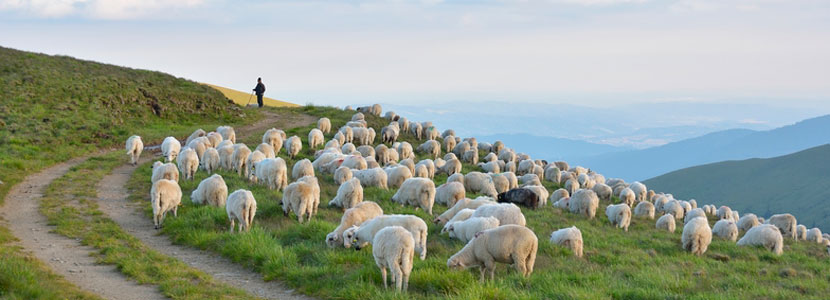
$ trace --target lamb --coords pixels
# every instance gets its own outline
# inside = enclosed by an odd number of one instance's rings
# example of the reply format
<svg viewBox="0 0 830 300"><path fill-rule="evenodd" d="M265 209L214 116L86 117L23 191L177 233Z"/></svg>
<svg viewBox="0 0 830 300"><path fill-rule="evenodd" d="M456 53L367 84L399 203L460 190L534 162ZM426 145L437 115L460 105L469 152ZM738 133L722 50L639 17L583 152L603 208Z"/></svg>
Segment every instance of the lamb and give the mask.
<svg viewBox="0 0 830 300"><path fill-rule="evenodd" d="M737 243L738 246L762 246L777 255L781 255L783 252L783 236L776 226L769 224L760 224L760 225L750 228L745 234Z"/></svg>
<svg viewBox="0 0 830 300"><path fill-rule="evenodd" d="M808 241L812 241L818 243L822 243L823 241L821 230L818 228L812 228L808 230L807 230L805 239Z"/></svg>
<svg viewBox="0 0 830 300"><path fill-rule="evenodd" d="M413 177L413 175L408 167L398 165L400 166L391 166L384 169L386 173L387 179L387 183L389 187L398 188L403 184L405 180Z"/></svg>
<svg viewBox="0 0 830 300"><path fill-rule="evenodd" d="M496 204L493 204L478 206L471 217L485 217L492 216L498 219L501 225L514 224L524 226L526 225L526 220L519 207L511 203L500 203Z"/></svg>
<svg viewBox="0 0 830 300"><path fill-rule="evenodd" d="M438 142L434 140L428 140L417 147L417 151L420 153L424 153L429 154L432 158L433 159L440 157L441 153L441 144Z"/></svg>
<svg viewBox="0 0 830 300"><path fill-rule="evenodd" d="M353 175L350 168L345 167L340 166L342 167L337 168L335 172L333 177L335 184L340 185L345 182L351 179L352 179Z"/></svg>
<svg viewBox="0 0 830 300"><path fill-rule="evenodd" d="M718 208L717 213L716 215L719 220L722 219L731 219L732 217L732 210L727 206L720 206L722 207Z"/></svg>
<svg viewBox="0 0 830 300"><path fill-rule="evenodd" d="M633 206L636 200L636 196L634 191L629 188L625 188L620 192L619 197L623 204L624 203Z"/></svg>
<svg viewBox="0 0 830 300"><path fill-rule="evenodd" d="M234 147L235 149L231 157L233 170L236 170L239 176L243 176L244 173L247 172L247 157L251 154L251 150L244 144L236 144Z"/></svg>
<svg viewBox="0 0 830 300"><path fill-rule="evenodd" d="M172 180L178 182L179 178L179 173L178 169L175 164L169 163L163 163L157 160L152 167L153 170L151 178L151 182L154 183L161 179L165 179Z"/></svg>
<svg viewBox="0 0 830 300"><path fill-rule="evenodd" d="M637 204L634 210L634 216L645 217L652 220L653 220L655 216L655 210L654 206L651 202L645 201L644 201Z"/></svg>
<svg viewBox="0 0 830 300"><path fill-rule="evenodd" d="M341 222L337 228L326 236L326 243L330 249L339 246L343 246L343 232L347 229L353 226L359 226L366 221L379 216L383 215L383 210L377 203L370 201L363 201L353 207L346 210L341 218Z"/></svg>
<svg viewBox="0 0 830 300"><path fill-rule="evenodd" d="M353 177L358 179L363 187L369 187L374 186L383 189L388 189L387 184L387 176L383 169L377 168L361 170L352 170Z"/></svg>
<svg viewBox="0 0 830 300"><path fill-rule="evenodd" d="M579 190L572 194L570 198L569 205L570 211L573 213L585 215L589 219L593 219L595 216L597 208L598 208L599 200L595 192L591 190L586 190L582 189L584 190Z"/></svg>
<svg viewBox="0 0 830 300"><path fill-rule="evenodd" d="M387 268L390 269L397 291L407 290L409 278L413 267L414 249L414 238L407 230L399 226L390 226L379 230L372 241L373 247L372 252L376 265L380 268L384 287L387 288Z"/></svg>
<svg viewBox="0 0 830 300"><path fill-rule="evenodd" d="M464 248L449 258L446 265L450 268L460 270L473 267L481 267L481 282L483 282L485 273L490 271L490 281L494 280L495 262L511 264L525 277L529 277L533 271L538 247L538 240L535 234L528 228L516 225L505 225L478 233Z"/></svg>
<svg viewBox="0 0 830 300"><path fill-rule="evenodd" d="M295 135L287 139L284 143L285 143L284 147L286 151L289 156L289 158L294 159L299 152L300 152L302 148L302 144L300 138Z"/></svg>
<svg viewBox="0 0 830 300"><path fill-rule="evenodd" d="M125 143L126 153L130 157L130 161L132 165L136 166L144 146L140 136L134 135L129 137Z"/></svg>
<svg viewBox="0 0 830 300"><path fill-rule="evenodd" d="M202 168L209 174L214 172L219 169L220 159L219 152L214 148L210 148L205 151L200 162Z"/></svg>
<svg viewBox="0 0 830 300"><path fill-rule="evenodd" d="M247 158L245 163L246 169L244 173L245 177L252 181L256 183L257 179L255 175L255 165L263 160L267 158L265 154L258 150L255 150L249 154Z"/></svg>
<svg viewBox="0 0 830 300"><path fill-rule="evenodd" d="M639 182L633 182L629 187L634 193L636 201L640 202L641 201L646 201L647 193L647 189L645 185Z"/></svg>
<svg viewBox="0 0 830 300"><path fill-rule="evenodd" d="M176 181L161 179L153 183L150 194L153 213L154 228L159 229L163 223L164 219L168 212L172 211L174 216L177 217L177 208L181 202L182 193L181 189Z"/></svg>
<svg viewBox="0 0 830 300"><path fill-rule="evenodd" d="M187 147L180 154L177 158L177 163L178 167L181 172L183 177L188 180L193 180L199 165L199 161L198 157L196 153L193 149Z"/></svg>
<svg viewBox="0 0 830 300"><path fill-rule="evenodd" d="M550 237L550 241L555 244L563 246L569 248L573 252L574 256L579 257L583 257L583 240L581 232L576 226L572 226L572 227L560 229L552 233Z"/></svg>
<svg viewBox="0 0 830 300"><path fill-rule="evenodd" d="M338 189L336 196L327 204L330 206L335 206L340 207L344 210L351 208L356 206L363 201L363 189L358 179L352 178L342 183Z"/></svg>
<svg viewBox="0 0 830 300"><path fill-rule="evenodd" d="M446 163L442 166L437 168L439 169L437 170L448 175L451 175L460 173L462 169L462 165L460 161L457 159L451 159L446 161Z"/></svg>
<svg viewBox="0 0 830 300"><path fill-rule="evenodd" d="M479 172L470 172L464 176L464 182L466 191L486 195L492 197L496 197L497 195L492 179L486 174Z"/></svg>
<svg viewBox="0 0 830 300"><path fill-rule="evenodd" d="M233 233L235 225L235 221L239 222L238 232L246 231L250 231L256 212L257 205L254 196L250 191L242 189L238 189L228 196L226 204L226 210L230 223L230 232Z"/></svg>
<svg viewBox="0 0 830 300"><path fill-rule="evenodd" d="M292 178L297 179L306 176L315 176L314 169L310 160L306 159L298 160L294 165L292 169Z"/></svg>
<svg viewBox="0 0 830 300"><path fill-rule="evenodd" d="M799 240L804 240L806 239L807 229L805 225L798 224L796 228L796 239Z"/></svg>
<svg viewBox="0 0 830 300"><path fill-rule="evenodd" d="M258 181L262 181L267 185L269 189L283 190L288 184L287 166L285 162L282 158L276 157L278 158L272 158L266 159L257 164L255 168L256 177Z"/></svg>
<svg viewBox="0 0 830 300"><path fill-rule="evenodd" d="M181 145L179 141L175 138L171 136L164 138L161 146L162 154L166 159L167 162L171 162L176 159L181 149Z"/></svg>
<svg viewBox="0 0 830 300"><path fill-rule="evenodd" d="M747 231L751 228L761 224L758 220L757 216L756 215L751 213L747 213L742 216L737 223L738 228L742 231Z"/></svg>
<svg viewBox="0 0 830 300"><path fill-rule="evenodd" d="M601 183L597 183L590 189L592 190L596 193L601 201L610 201L611 199L612 191L611 187L605 184Z"/></svg>
<svg viewBox="0 0 830 300"><path fill-rule="evenodd" d="M656 224L656 228L666 230L672 233L675 231L676 226L675 221L675 217L671 214L666 213L657 220Z"/></svg>
<svg viewBox="0 0 830 300"><path fill-rule="evenodd" d="M565 197L553 202L553 206L564 210L569 210L570 201L570 197Z"/></svg>
<svg viewBox="0 0 830 300"><path fill-rule="evenodd" d="M696 217L702 217L706 218L706 216L705 212L701 209L693 209L684 215L684 224L689 222L692 219Z"/></svg>
<svg viewBox="0 0 830 300"><path fill-rule="evenodd" d="M298 222L302 224L307 215L309 222L313 214L313 210L308 210L314 203L313 186L305 182L298 182L300 181L289 184L286 188L283 194L282 201L283 214L287 217L292 210L298 218Z"/></svg>
<svg viewBox="0 0 830 300"><path fill-rule="evenodd" d="M445 224L444 225L441 231L441 233L443 233L448 232L449 228L454 222L458 222L463 221L469 219L472 215L476 209L472 209L466 208L461 210L454 216Z"/></svg>
<svg viewBox="0 0 830 300"><path fill-rule="evenodd" d="M219 126L216 130L216 132L220 134L222 136L223 140L228 140L232 142L232 143L236 143L236 139L235 132L233 128L229 126Z"/></svg>
<svg viewBox="0 0 830 300"><path fill-rule="evenodd" d="M465 195L465 189L463 184L458 182L450 182L444 184L437 187L436 192L435 201L440 204L447 205L445 206L451 207L455 205L458 200L464 199Z"/></svg>
<svg viewBox="0 0 830 300"><path fill-rule="evenodd" d="M691 220L684 226L681 240L683 249L699 256L705 253L712 239L712 231L708 224L708 221L703 217L698 217Z"/></svg>
<svg viewBox="0 0 830 300"><path fill-rule="evenodd" d="M486 230L498 227L499 225L499 220L492 216L490 217L472 217L465 220L455 222L448 227L449 237L458 239L465 244L474 238L476 233Z"/></svg>
<svg viewBox="0 0 830 300"><path fill-rule="evenodd" d="M392 201L405 205L407 204L419 207L432 216L432 210L435 200L436 189L433 181L426 178L418 178L414 177L405 180L398 191L392 196Z"/></svg>
<svg viewBox="0 0 830 300"><path fill-rule="evenodd" d="M623 204L611 205L606 206L606 215L611 223L613 225L623 229L627 232L630 224L631 218L631 211L630 207L626 204L622 203Z"/></svg>
<svg viewBox="0 0 830 300"><path fill-rule="evenodd" d="M331 122L329 118L323 117L318 120L317 125L317 129L318 129L325 134L326 134L330 133L331 129Z"/></svg>
<svg viewBox="0 0 830 300"><path fill-rule="evenodd" d="M349 248L354 244L356 251L366 246L369 242L373 240L377 232L383 228L391 226L401 226L410 232L414 238L415 248L415 252L418 253L421 260L425 260L427 254L427 250L426 246L427 242L428 229L426 223L419 217L412 215L381 215L365 222L358 227L354 226L344 231L343 235L345 248Z"/></svg>
<svg viewBox="0 0 830 300"><path fill-rule="evenodd" d="M228 196L228 187L220 174L215 174L201 181L196 189L191 194L190 198L193 203L199 205L209 205L219 207L223 207Z"/></svg>
<svg viewBox="0 0 830 300"><path fill-rule="evenodd" d="M471 199L465 198L458 201L450 208L433 220L434 223L443 225L445 224L463 209L476 209L479 207L490 204L497 204L492 198L486 197L479 197L475 199Z"/></svg>
<svg viewBox="0 0 830 300"><path fill-rule="evenodd" d="M768 224L772 224L780 229L783 236L793 238L791 239L796 239L796 232L797 220L793 215L789 214L777 214L770 217L767 222Z"/></svg>
<svg viewBox="0 0 830 300"><path fill-rule="evenodd" d="M523 188L515 188L499 194L498 193L497 200L500 203L511 203L523 205L533 209L537 208L540 204L540 199L539 195L531 190Z"/></svg>
<svg viewBox="0 0 830 300"><path fill-rule="evenodd" d="M738 228L735 222L731 220L724 219L716 222L712 229L713 234L717 236L726 240L732 241L736 241L738 237Z"/></svg>

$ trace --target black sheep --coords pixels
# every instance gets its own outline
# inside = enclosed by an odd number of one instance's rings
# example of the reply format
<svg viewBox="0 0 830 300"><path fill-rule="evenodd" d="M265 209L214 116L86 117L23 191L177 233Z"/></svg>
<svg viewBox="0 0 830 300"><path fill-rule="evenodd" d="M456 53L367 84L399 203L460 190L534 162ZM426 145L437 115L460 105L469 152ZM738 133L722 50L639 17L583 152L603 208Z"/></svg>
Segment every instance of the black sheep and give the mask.
<svg viewBox="0 0 830 300"><path fill-rule="evenodd" d="M501 203L512 203L526 206L530 208L534 209L538 206L540 201L538 195L534 192L528 189L522 188L515 188L502 193L498 194L497 201Z"/></svg>

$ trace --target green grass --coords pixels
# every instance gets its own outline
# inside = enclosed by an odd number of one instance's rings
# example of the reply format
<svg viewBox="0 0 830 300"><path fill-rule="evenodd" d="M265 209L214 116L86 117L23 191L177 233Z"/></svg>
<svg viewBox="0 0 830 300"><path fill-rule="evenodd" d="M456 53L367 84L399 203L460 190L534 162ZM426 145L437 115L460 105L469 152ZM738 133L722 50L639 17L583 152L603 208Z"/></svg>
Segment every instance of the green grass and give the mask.
<svg viewBox="0 0 830 300"><path fill-rule="evenodd" d="M428 257L424 262L416 259L408 293L398 294L383 289L379 271L373 261L371 250L329 249L324 243L325 235L336 227L342 214L340 209L327 207L326 203L337 193L331 175L319 175L321 186L321 206L318 215L308 224L298 224L294 215L284 217L278 202L282 194L241 180L237 174L220 171L231 191L242 188L251 190L258 202L257 215L251 233L229 234L227 217L223 208L195 206L189 200L190 193L207 174L198 171L195 181L180 181L184 196L178 218L167 218L163 229L175 242L217 252L241 264L253 267L267 278L279 279L302 292L322 298L355 299L445 298L462 299L599 299L613 298L634 299L824 299L830 290L830 264L826 250L818 244L787 242L783 256L775 256L761 248L737 247L734 243L716 239L703 257L695 257L680 248L681 225L675 234L656 230L653 220L634 219L628 233L612 227L604 216L605 203L601 203L595 220L589 220L548 206L537 210L523 209L531 229L536 233L540 241L535 271L529 279L522 278L506 265L498 266L496 281L479 284L477 270L451 271L446 266L447 258L463 247L461 243L439 234L441 228L429 222ZM585 258L574 258L569 250L549 244L548 237L553 230L574 225L581 228L585 242ZM393 204L390 199L394 191L365 188L365 199L379 203L386 213L414 214L426 220L433 219L422 211ZM132 201L147 202L151 171L148 164L143 164L134 174L129 183ZM302 111L310 115L330 117L335 129L348 120L352 113L324 107L303 107ZM287 130L289 135L297 134L305 142L310 127ZM260 132L241 140L251 146L259 144ZM370 127L381 128L387 121L368 116ZM286 160L290 168L297 159L312 157L312 150L304 149L296 160ZM445 207L436 204L435 215L445 211ZM436 176L436 184L444 183L446 176ZM465 172L476 168L465 164ZM551 192L557 186L546 183ZM151 222L148 204L145 212ZM416 147L420 144L405 136Z"/></svg>

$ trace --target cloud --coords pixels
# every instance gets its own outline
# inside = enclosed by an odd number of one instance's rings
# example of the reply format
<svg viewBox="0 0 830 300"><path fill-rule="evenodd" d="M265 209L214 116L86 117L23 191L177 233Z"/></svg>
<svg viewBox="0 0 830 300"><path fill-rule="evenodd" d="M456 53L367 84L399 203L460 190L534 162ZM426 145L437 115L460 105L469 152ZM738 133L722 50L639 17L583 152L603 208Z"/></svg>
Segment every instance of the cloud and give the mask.
<svg viewBox="0 0 830 300"><path fill-rule="evenodd" d="M204 5L204 0L27 0L0 0L0 11L7 11L20 14L28 17L47 18L81 17L90 19L113 20L127 20L143 18L156 18L167 15L174 10Z"/></svg>

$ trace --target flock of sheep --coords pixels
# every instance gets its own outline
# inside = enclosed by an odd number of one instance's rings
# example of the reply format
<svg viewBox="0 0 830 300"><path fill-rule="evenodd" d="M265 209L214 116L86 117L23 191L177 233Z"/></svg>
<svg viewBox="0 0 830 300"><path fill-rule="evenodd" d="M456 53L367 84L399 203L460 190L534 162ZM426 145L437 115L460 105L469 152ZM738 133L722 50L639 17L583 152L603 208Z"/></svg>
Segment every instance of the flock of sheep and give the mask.
<svg viewBox="0 0 830 300"><path fill-rule="evenodd" d="M284 149L287 156L293 159L303 147L301 139L274 128L267 130L255 150L236 142L234 128L219 126L215 132L196 131L182 144L173 137L165 138L160 148L167 163L158 161L153 164L151 198L155 227L159 228L170 211L175 217L183 195L178 183L180 175L191 181L199 168L210 174L220 169L231 170L253 183L266 185L270 189L283 191L282 206L285 215L294 214L301 223L314 217L320 203L320 187L315 172L331 174L339 188L328 204L344 210L339 227L325 237L328 247L361 248L373 244L372 252L386 288L388 268L398 291L406 290L415 254L423 261L427 254L427 223L416 215L387 215L377 203L363 200L363 187L398 188L391 201L421 209L432 216L434 203L447 206L447 210L432 221L443 226L442 232L467 245L447 260L447 267L457 269L480 267L482 282L487 272L493 280L496 262L510 264L525 277L533 273L539 238L526 225L521 206L533 209L545 206L549 200L553 206L590 219L595 217L600 201L610 202L615 195L621 202L607 206L605 213L611 225L627 231L633 218L656 219L655 227L674 233L677 220L683 220L682 248L697 255L705 253L713 236L736 242L740 246L762 246L780 256L784 237L821 243L830 248L830 237L816 228L808 229L789 214L776 214L765 220L750 213L740 215L726 206L705 205L698 208L695 200L677 200L670 194L656 193L639 182L627 183L620 179L606 179L603 175L579 166L573 167L562 161L548 163L514 151L499 141L493 143L479 142L474 137L461 139L450 129L441 133L429 122L414 122L388 111L384 116L390 123L380 129L381 143L373 147L377 133L364 119L366 114L381 115L381 106L363 106L326 143L325 134L331 133L332 125L328 118L321 118L308 135L308 147L316 150L314 162L304 158L293 165L290 175L294 182L289 183L289 170L285 160L276 155ZM215 174L201 181L190 197L194 203L226 208L232 233L238 221L238 231L249 230L256 213L256 201L250 191L242 189L229 193L222 176ZM550 242L569 248L577 258L583 254L582 232L573 226L555 231L550 235ZM132 164L136 164L143 148L141 138L133 135L125 143ZM425 141L417 147L397 140L403 133ZM462 174L462 162L475 165L482 170ZM432 177L442 173L448 175L446 183L436 187ZM551 193L542 184L543 180L563 186ZM428 154L431 158L416 161L415 152ZM706 216L713 216L719 219L711 229ZM473 199L466 198L468 192L483 195ZM486 153L480 161L479 151Z"/></svg>

